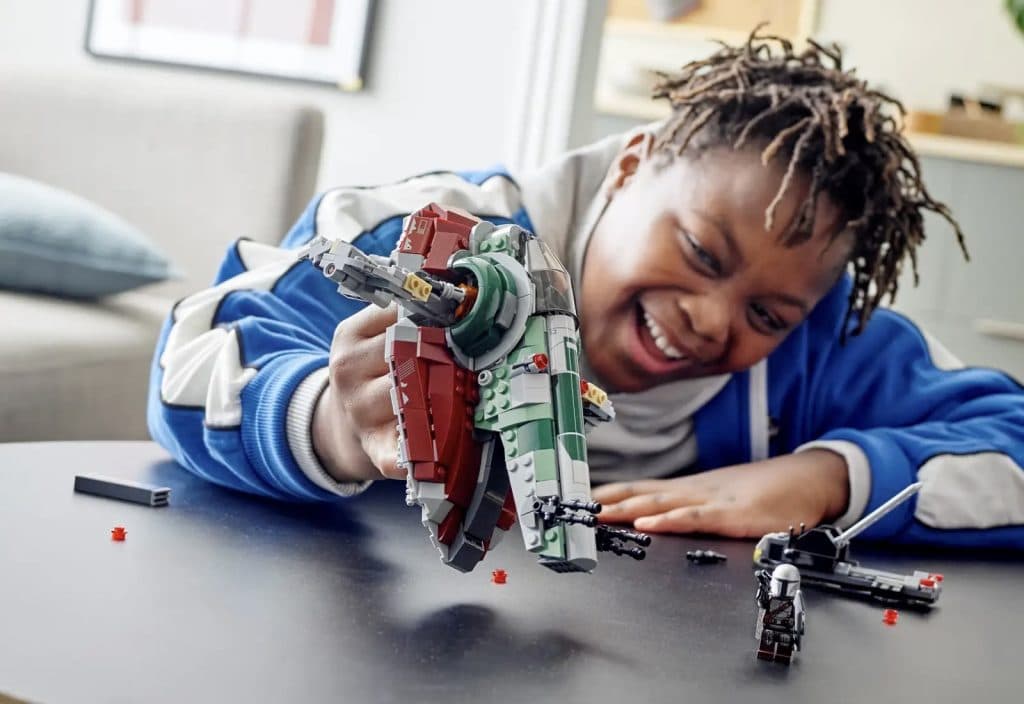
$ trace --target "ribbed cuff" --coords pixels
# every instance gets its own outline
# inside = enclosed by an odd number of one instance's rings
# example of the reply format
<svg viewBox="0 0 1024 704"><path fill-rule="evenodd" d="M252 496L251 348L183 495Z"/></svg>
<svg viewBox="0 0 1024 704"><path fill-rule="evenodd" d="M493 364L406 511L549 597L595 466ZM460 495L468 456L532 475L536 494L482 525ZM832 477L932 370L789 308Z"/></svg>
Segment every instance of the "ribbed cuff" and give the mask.
<svg viewBox="0 0 1024 704"><path fill-rule="evenodd" d="M807 443L797 448L794 452L799 452L811 449L823 449L831 451L843 457L847 465L849 486L849 501L847 511L833 523L841 529L848 528L861 518L869 502L871 486L870 464L864 451L856 444L852 442L839 440L821 440Z"/></svg>
<svg viewBox="0 0 1024 704"><path fill-rule="evenodd" d="M357 495L367 489L372 482L339 482L332 478L323 467L314 450L312 435L312 422L317 403L328 382L328 367L323 367L314 371L298 385L290 400L286 417L286 431L289 448L297 464L307 478L319 487L338 496L349 497Z"/></svg>

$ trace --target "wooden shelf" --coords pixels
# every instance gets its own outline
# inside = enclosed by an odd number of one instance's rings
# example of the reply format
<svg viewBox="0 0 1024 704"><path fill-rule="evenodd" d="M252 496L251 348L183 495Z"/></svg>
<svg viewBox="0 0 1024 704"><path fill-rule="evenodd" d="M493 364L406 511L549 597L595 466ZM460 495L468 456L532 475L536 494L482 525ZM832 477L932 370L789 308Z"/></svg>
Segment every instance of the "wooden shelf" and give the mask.
<svg viewBox="0 0 1024 704"><path fill-rule="evenodd" d="M749 30L745 31L680 23L662 23L645 20L609 17L605 20L604 28L607 35L645 40L669 41L683 39L693 41L705 41L716 39L735 44L745 43L749 35Z"/></svg>

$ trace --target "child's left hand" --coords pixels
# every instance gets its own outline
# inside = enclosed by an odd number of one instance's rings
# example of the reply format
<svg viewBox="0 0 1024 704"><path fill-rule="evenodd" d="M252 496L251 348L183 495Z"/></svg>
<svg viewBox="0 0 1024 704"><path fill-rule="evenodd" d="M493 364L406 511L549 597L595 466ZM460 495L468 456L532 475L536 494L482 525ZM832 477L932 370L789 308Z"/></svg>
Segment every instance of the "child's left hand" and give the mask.
<svg viewBox="0 0 1024 704"><path fill-rule="evenodd" d="M637 531L660 533L706 533L734 537L757 537L804 523L810 526L838 518L845 512L849 498L848 472L845 460L838 454L822 449L812 449L798 453L781 456L762 461L732 466L677 478L614 483L595 488L593 498L604 505L598 519L608 523L631 523Z"/></svg>

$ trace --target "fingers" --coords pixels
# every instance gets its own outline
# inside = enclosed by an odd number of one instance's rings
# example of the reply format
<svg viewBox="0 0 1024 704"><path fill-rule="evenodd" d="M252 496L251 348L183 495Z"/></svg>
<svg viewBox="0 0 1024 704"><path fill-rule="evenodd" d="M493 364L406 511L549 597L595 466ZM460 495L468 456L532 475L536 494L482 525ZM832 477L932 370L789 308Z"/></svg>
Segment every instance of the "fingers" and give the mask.
<svg viewBox="0 0 1024 704"><path fill-rule="evenodd" d="M634 496L664 491L665 487L665 480L641 480L630 482L619 482L608 484L595 488L592 492L592 498L596 501L609 505L617 503Z"/></svg>
<svg viewBox="0 0 1024 704"><path fill-rule="evenodd" d="M389 426L393 429L397 421L392 405L390 395L391 381L389 376L379 376L363 383L346 395L341 394L339 399L348 417L357 428L375 428L379 426Z"/></svg>
<svg viewBox="0 0 1024 704"><path fill-rule="evenodd" d="M689 506L704 503L708 498L702 494L694 491L683 492L655 491L654 492L635 495L613 504L603 506L599 518L606 522L628 522L643 517L661 514L676 508ZM663 482L659 487L664 488Z"/></svg>
<svg viewBox="0 0 1024 704"><path fill-rule="evenodd" d="M387 426L381 426L364 434L363 441L364 450L376 467L385 478L392 479L406 479L406 472L398 468L398 434L393 423Z"/></svg>
<svg viewBox="0 0 1024 704"><path fill-rule="evenodd" d="M359 311L340 322L335 331L335 338L339 333L356 338L371 338L383 334L388 327L397 321L397 307L392 304L385 309L373 304L369 304Z"/></svg>
<svg viewBox="0 0 1024 704"><path fill-rule="evenodd" d="M368 380L387 376L389 371L385 357L385 335L381 334L371 338L361 338L349 337L347 333L336 332L332 345L329 364L332 385L342 391L355 390Z"/></svg>
<svg viewBox="0 0 1024 704"><path fill-rule="evenodd" d="M745 533L742 523L735 514L735 509L724 504L709 503L681 506L659 514L639 517L633 523L635 530L654 533L710 533L734 537L743 537Z"/></svg>

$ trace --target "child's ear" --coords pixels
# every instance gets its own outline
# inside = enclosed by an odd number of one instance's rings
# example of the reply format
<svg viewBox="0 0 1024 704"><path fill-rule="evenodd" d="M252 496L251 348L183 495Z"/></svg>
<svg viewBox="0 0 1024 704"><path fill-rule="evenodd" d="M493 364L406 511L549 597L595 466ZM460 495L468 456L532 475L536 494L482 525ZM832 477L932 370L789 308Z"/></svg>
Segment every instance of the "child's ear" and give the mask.
<svg viewBox="0 0 1024 704"><path fill-rule="evenodd" d="M610 199L626 184L632 179L641 163L651 156L654 140L654 135L645 131L636 134L631 137L621 151L617 154L606 179L605 188L605 195Z"/></svg>

